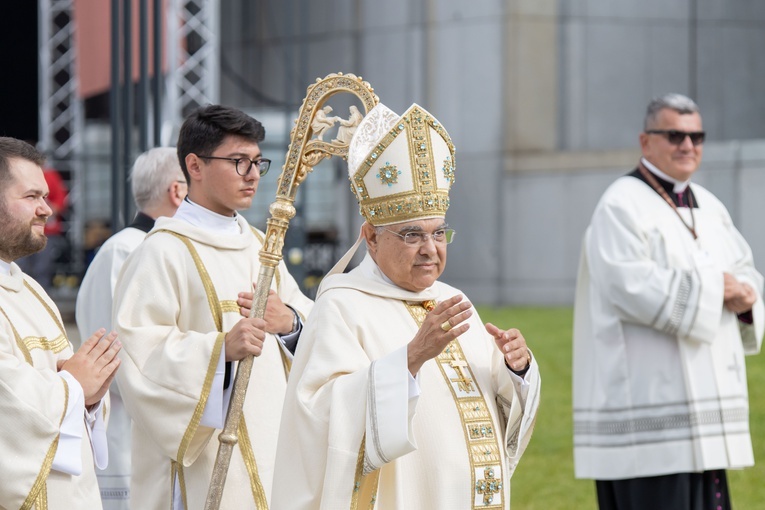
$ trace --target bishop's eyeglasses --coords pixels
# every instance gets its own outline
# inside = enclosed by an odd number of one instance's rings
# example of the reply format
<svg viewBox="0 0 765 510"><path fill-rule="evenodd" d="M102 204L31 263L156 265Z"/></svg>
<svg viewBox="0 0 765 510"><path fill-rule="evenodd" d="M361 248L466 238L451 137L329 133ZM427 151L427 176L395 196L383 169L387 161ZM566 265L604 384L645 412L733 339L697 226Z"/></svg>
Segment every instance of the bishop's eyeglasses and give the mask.
<svg viewBox="0 0 765 510"><path fill-rule="evenodd" d="M236 171L239 176L247 176L251 171L253 167L257 167L260 177L264 176L268 171L270 167L271 161L270 159L262 158L255 160L253 160L247 157L238 158L210 156L198 155L199 158L206 159L210 159L225 160L235 162Z"/></svg>
<svg viewBox="0 0 765 510"><path fill-rule="evenodd" d="M404 234L401 234L392 230L382 227L386 231L391 233L403 239L404 242L408 245L417 246L421 246L426 243L431 237L435 243L444 244L451 244L454 239L455 231L449 228L441 228L431 233L416 231L411 231Z"/></svg>

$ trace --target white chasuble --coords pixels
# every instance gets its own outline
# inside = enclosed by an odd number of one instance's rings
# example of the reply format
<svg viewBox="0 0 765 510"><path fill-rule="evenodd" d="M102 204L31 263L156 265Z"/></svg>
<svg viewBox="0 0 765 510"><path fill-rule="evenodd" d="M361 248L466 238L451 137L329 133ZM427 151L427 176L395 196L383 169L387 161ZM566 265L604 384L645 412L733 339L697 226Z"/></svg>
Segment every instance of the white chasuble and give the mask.
<svg viewBox="0 0 765 510"><path fill-rule="evenodd" d="M540 379L537 363L533 361L523 383L506 368L503 357L476 314L469 319L470 329L436 358L425 362L416 378L420 394L410 392L406 350L427 312L419 305L427 300L442 301L461 292L439 281L428 290L416 294L387 283L369 255L360 266L349 273L325 278L297 351L289 383L279 439L273 497L273 510L377 508L386 509L433 509L510 508L510 478L530 438L538 406Z"/></svg>
<svg viewBox="0 0 765 510"><path fill-rule="evenodd" d="M748 421L748 399L744 355L759 352L763 334L763 277L754 269L751 251L719 200L701 186L691 185L699 207L693 210L697 241L661 196L643 182L630 176L617 180L602 197L585 236L578 277L574 327L574 448L576 477L609 480L752 466L753 456ZM723 306L723 276L725 271L751 286L758 294L749 325ZM692 221L689 208L677 209L689 226Z"/></svg>
<svg viewBox="0 0 765 510"><path fill-rule="evenodd" d="M146 510L171 508L171 501L178 501L188 510L203 509L218 448L218 430L199 424L209 400L223 401L221 397L210 394L223 346L224 335L241 319L236 301L239 292L250 291L260 269L258 253L263 245L246 221L238 215L240 234L225 234L196 227L178 219L160 218L147 238L126 262L116 288L113 321L123 343L122 364L118 378L123 401L133 421L131 507ZM222 509L267 509L273 475L274 456L286 381L287 358L278 339L267 334L262 354L254 359L237 445L234 449L221 504ZM284 302L306 317L313 303L302 293L281 262L272 285Z"/></svg>
<svg viewBox="0 0 765 510"><path fill-rule="evenodd" d="M0 509L66 510L76 508L101 509L101 502L95 474L93 453L85 420L84 407L80 408L82 413L80 430L74 433L79 436L79 461L75 460L74 465L81 463L81 474L73 475L53 469L58 447L61 443L60 433L63 420L71 399L82 395L81 388L71 389L69 385L57 372L57 362L72 357L73 349L67 338L56 306L38 284L22 272L16 264L11 264L11 275L0 275L0 423ZM101 410L106 414L107 408L105 404Z"/></svg>

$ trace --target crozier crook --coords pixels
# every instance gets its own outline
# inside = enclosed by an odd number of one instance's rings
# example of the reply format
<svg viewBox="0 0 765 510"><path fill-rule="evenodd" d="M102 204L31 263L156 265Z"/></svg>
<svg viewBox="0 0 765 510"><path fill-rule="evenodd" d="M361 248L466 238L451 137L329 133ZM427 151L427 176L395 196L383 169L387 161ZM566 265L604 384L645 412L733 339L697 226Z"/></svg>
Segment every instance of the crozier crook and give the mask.
<svg viewBox="0 0 765 510"><path fill-rule="evenodd" d="M329 75L309 86L290 136L290 143L283 168L277 184L276 200L270 206L271 217L267 220L266 241L259 255L261 266L254 294L250 317L264 318L268 294L277 265L282 258L282 249L289 222L295 215L294 201L298 187L319 162L332 156L347 157L348 145L338 140L324 142L321 135L330 127L315 122L317 114L322 118L326 101L338 93L350 93L360 100L366 114L380 101L370 84L355 75L338 73ZM234 446L238 441L237 433L252 369L253 357L249 356L239 362L233 385L232 394L223 431L219 436L220 442L205 506L205 510L219 510L220 504Z"/></svg>

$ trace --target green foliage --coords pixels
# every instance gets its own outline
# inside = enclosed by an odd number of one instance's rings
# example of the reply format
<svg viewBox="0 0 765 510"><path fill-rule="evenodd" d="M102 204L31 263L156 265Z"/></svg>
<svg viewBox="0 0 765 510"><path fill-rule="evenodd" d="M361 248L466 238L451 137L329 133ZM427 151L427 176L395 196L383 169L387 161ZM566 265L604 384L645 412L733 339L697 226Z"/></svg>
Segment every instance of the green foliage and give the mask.
<svg viewBox="0 0 765 510"><path fill-rule="evenodd" d="M522 332L540 367L542 378L542 394L540 408L532 440L512 479L512 509L517 510L547 510L596 509L594 481L576 480L573 473L573 442L571 401L572 313L571 308L478 308L483 321L493 323L503 329L514 327ZM765 498L765 428L765 355L747 358L747 364L750 398L750 423L755 453L755 467L739 471L728 471L734 508L739 509L760 508Z"/></svg>

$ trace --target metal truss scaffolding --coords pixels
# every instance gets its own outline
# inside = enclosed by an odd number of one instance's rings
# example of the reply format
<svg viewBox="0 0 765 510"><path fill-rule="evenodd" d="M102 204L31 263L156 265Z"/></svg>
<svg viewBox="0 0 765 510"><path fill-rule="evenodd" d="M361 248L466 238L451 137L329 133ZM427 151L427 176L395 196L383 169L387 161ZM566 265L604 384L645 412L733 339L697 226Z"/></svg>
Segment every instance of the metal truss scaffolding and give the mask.
<svg viewBox="0 0 765 510"><path fill-rule="evenodd" d="M219 91L220 71L218 54L220 45L219 32L220 0L170 0L170 11L167 17L168 43L170 71L167 78L168 105L174 105L173 110L177 116L175 125L179 125L181 119L198 107L219 102Z"/></svg>
<svg viewBox="0 0 765 510"><path fill-rule="evenodd" d="M38 0L39 90L39 134L40 148L48 154L50 163L68 177L73 206L69 219L69 238L76 247L82 246L84 223L83 208L87 208L88 196L78 196L84 177L80 171L83 161L84 105L78 93L77 54L76 47L77 29L74 13L76 0ZM155 107L161 103L162 141L163 145L172 145L175 140L173 131L179 126L184 116L199 106L219 102L219 88L220 72L218 60L219 46L220 0L154 0L164 2L163 24L165 28L166 73L164 79L163 98L155 98ZM121 112L132 122L135 112ZM136 155L129 151L128 159ZM121 0L135 2L140 0ZM150 108L148 101L145 107Z"/></svg>
<svg viewBox="0 0 765 510"><path fill-rule="evenodd" d="M76 26L73 16L74 0L39 0L39 13L40 85L39 92L40 114L40 145L56 160L74 160L79 153L84 120L82 103L77 93L76 50L75 46ZM166 117L176 124L192 110L201 105L219 102L220 71L218 63L220 0L169 0L166 18L168 62Z"/></svg>
<svg viewBox="0 0 765 510"><path fill-rule="evenodd" d="M76 37L76 25L74 19L74 0L39 0L38 7L39 86L38 91L39 117L39 148L48 155L48 163L68 178L68 187L75 197L81 180L80 170L84 121L83 105L78 93ZM81 245L83 230L82 214L78 207L73 207L67 219L68 237L77 246ZM71 261L76 267L81 262L78 258L79 250L75 250ZM72 269L67 267L67 273Z"/></svg>
<svg viewBox="0 0 765 510"><path fill-rule="evenodd" d="M75 23L73 18L74 0L39 0L39 84L40 145L57 164L71 166L62 170L74 170L71 161L75 160L80 151L83 122L83 107L77 93L78 85L76 65L77 61L75 42L76 32Z"/></svg>

